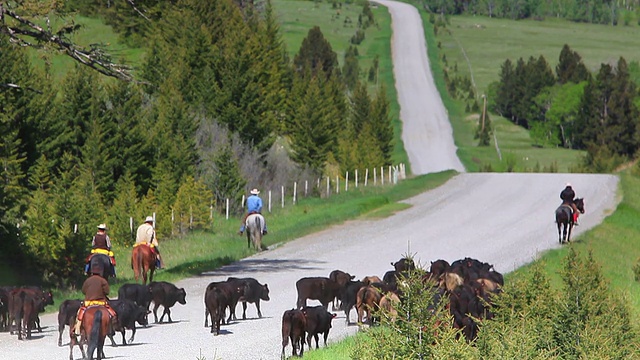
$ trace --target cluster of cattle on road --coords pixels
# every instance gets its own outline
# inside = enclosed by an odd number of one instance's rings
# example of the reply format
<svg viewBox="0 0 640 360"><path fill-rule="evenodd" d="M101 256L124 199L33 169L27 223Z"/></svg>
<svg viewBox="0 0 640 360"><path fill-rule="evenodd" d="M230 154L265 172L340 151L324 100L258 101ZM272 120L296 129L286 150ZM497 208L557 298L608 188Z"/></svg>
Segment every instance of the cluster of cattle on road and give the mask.
<svg viewBox="0 0 640 360"><path fill-rule="evenodd" d="M149 324L147 318L151 302L154 303L153 311L154 321L162 323L166 314L169 322L172 322L170 309L175 303L186 304L186 294L185 290L167 282L153 282L148 285L132 284L125 284L119 289L118 298L109 300L109 306L114 309L117 315L113 324L113 331L122 333L122 344L133 343L136 331L136 322L140 325L145 326ZM41 333L39 314L45 310L45 306L54 304L52 293L35 286L24 287L0 287L0 330L17 334L19 340L30 339L32 330L36 329ZM83 358L87 358L83 345L86 339L78 339L72 333L78 311L81 306L82 300L65 300L60 304L58 314L58 346L62 346L62 338L65 327L69 325L70 345L70 352L69 359L73 360L73 350L76 345L80 348ZM157 311L161 305L165 309L158 320ZM125 338L125 330L131 330L132 334L128 341ZM109 334L111 345L116 346L113 334ZM101 353L99 357L105 356Z"/></svg>
<svg viewBox="0 0 640 360"><path fill-rule="evenodd" d="M351 312L355 307L358 324L375 325L383 315L395 322L398 307L402 303L407 279L418 276L421 284L430 289L432 308L443 304L450 314L453 326L471 342L477 336L477 319L491 319L491 296L499 293L504 283L503 276L489 264L468 257L449 264L446 260L432 261L429 270L417 268L412 259L404 258L392 264L394 269L386 272L382 278L372 275L355 281L355 276L340 270L334 270L326 277L303 277L295 283L297 292L296 307L285 311L282 316L282 357L290 342L293 349L292 354L302 356L305 342L310 349L314 338L318 349L320 334L326 344L335 314L328 311L330 303L333 311L344 310L347 325L352 324ZM142 326L148 325L147 315L153 312L155 323L162 323L165 317L171 323L171 307L177 303L186 304L186 291L168 282L153 282L148 285L125 284L120 287L117 300L109 300L110 305L117 314L113 327L114 333L109 335L112 345L117 346L113 336L117 332L121 332L123 345L134 342L136 323ZM237 319L235 311L238 303L242 303L243 308L242 319L246 319L247 304L254 303L259 318L262 318L261 301L269 301L269 287L253 278L240 278L230 277L225 281L210 282L204 290L205 317L204 326L216 335L220 334L222 325ZM14 326L19 339L30 338L32 329L41 330L38 315L46 306L54 304L52 293L35 287L0 287L0 329L14 333ZM73 347L79 345L84 359L83 338L78 342L72 331L81 300L66 300L59 306L58 319L58 346L62 346L62 336L66 326L70 327L70 359L73 359ZM317 300L321 305L308 307L307 300ZM125 336L125 330L132 330L131 337L127 340ZM157 313L161 305L164 309L159 319ZM151 303L155 304L150 312Z"/></svg>
<svg viewBox="0 0 640 360"><path fill-rule="evenodd" d="M316 349L318 345L318 333L324 334L325 344L334 314L327 313L329 303L340 304L339 309L344 311L347 324L351 324L350 312L355 306L357 313L357 322L372 325L377 322L383 313L393 322L397 316L397 308L403 300L403 283L411 276L420 276L423 286L431 289L430 309L435 309L441 301L449 301L445 306L449 311L453 321L452 326L460 330L468 341L473 341L477 334L477 319L492 319L491 308L492 301L491 296L500 292L504 282L502 274L494 270L492 265L468 257L449 264L445 259L432 262L429 271L417 269L412 259L405 257L392 264L395 268L385 273L382 279L377 276L366 276L360 281L354 280L355 276L340 270L334 270L326 277L305 277L296 281L297 297L296 308L284 312L282 319L282 357L285 358L285 349L291 341L293 356L303 356L306 333L306 342L310 349L312 335L316 340ZM322 305L315 307L307 307L306 303L308 299L318 300Z"/></svg>

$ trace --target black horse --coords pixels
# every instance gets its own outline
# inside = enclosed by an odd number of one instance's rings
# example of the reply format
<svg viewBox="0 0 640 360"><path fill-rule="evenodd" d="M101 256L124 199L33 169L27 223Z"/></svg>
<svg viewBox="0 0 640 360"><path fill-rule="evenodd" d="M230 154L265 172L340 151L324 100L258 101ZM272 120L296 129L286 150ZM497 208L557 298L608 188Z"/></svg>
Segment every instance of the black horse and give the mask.
<svg viewBox="0 0 640 360"><path fill-rule="evenodd" d="M573 218L573 212L572 207L568 204L563 204L556 209L555 214L558 231L559 239L559 243L570 242L570 238L572 230L574 225ZM573 200L575 204L580 213L584 214L584 198L577 198Z"/></svg>
<svg viewBox="0 0 640 360"><path fill-rule="evenodd" d="M90 260L88 273L91 274L91 268L97 263L104 271L102 277L106 278L111 277L115 277L115 272L110 260L109 256L99 253L95 253L97 254L93 254Z"/></svg>

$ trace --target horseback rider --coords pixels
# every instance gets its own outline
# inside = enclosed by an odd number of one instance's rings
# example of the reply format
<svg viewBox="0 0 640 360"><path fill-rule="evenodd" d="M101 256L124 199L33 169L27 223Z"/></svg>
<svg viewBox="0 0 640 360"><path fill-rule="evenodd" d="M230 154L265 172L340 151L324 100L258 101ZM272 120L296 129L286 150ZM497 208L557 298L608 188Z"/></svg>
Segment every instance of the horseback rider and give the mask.
<svg viewBox="0 0 640 360"><path fill-rule="evenodd" d="M238 234L242 235L245 229L246 225L246 221L248 217L253 214L261 214L262 209L263 205L262 199L258 196L260 192L258 189L255 188L250 191L250 196L246 199L247 208L247 212L244 216ZM267 226L265 221L264 226L263 235L267 235Z"/></svg>
<svg viewBox="0 0 640 360"><path fill-rule="evenodd" d="M565 190L564 188L560 194L560 197L563 201L562 205L567 205L571 207L573 216L573 220L574 226L578 226L578 219L579 211L574 201L575 197L575 193L570 183L566 183Z"/></svg>
<svg viewBox="0 0 640 360"><path fill-rule="evenodd" d="M100 264L95 264L90 271L91 271L91 276L85 280L82 287L82 291L85 296L83 303L78 311L74 328L74 332L76 335L80 335L80 329L84 313L87 308L91 306L102 306L106 307L112 319L112 323L114 323L116 314L114 310L108 304L109 285L106 279L101 276L104 270Z"/></svg>
<svg viewBox="0 0 640 360"><path fill-rule="evenodd" d="M136 245L145 243L149 245L156 256L156 268L159 269L165 268L159 252L156 232L153 226L154 220L152 216L147 216L144 223L139 226L137 230L136 237Z"/></svg>
<svg viewBox="0 0 640 360"><path fill-rule="evenodd" d="M111 250L112 245L109 237L106 233L108 227L103 223L98 225L97 229L98 229L92 240L92 248L89 256L86 261L85 269L85 273L89 273L90 262L91 258L94 254L102 254L107 255L110 259L112 268L112 272L114 277L116 276L116 265L114 253Z"/></svg>

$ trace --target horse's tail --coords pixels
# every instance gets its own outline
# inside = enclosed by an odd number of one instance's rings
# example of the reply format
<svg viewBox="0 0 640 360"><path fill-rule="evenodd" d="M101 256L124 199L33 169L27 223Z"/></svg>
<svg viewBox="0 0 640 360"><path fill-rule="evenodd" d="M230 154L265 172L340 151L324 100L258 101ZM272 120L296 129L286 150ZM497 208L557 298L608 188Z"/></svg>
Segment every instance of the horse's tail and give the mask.
<svg viewBox="0 0 640 360"><path fill-rule="evenodd" d="M262 222L263 218L260 214L260 216L256 216L255 219L256 224L258 231L262 232L263 230L263 224Z"/></svg>
<svg viewBox="0 0 640 360"><path fill-rule="evenodd" d="M100 339L100 335L102 319L102 312L99 308L95 313L92 328L90 334L88 346L87 350L87 354L89 359L93 359L94 352L98 347Z"/></svg>

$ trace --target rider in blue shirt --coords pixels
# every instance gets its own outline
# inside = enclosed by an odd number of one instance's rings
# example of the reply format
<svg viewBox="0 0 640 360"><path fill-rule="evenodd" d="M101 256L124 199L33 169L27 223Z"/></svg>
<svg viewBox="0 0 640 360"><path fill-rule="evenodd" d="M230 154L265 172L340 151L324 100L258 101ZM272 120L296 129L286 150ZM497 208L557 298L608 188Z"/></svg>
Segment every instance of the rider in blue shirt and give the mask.
<svg viewBox="0 0 640 360"><path fill-rule="evenodd" d="M258 196L260 192L259 190L254 188L250 192L251 195L247 198L246 202L247 206L247 213L243 218L239 232L239 235L243 233L245 229L246 221L247 217L252 214L261 214L262 209L263 205L262 199ZM266 235L267 233L266 221L264 225L264 230L263 234Z"/></svg>

